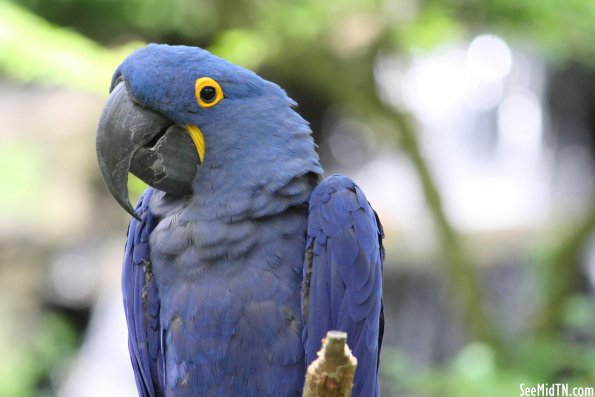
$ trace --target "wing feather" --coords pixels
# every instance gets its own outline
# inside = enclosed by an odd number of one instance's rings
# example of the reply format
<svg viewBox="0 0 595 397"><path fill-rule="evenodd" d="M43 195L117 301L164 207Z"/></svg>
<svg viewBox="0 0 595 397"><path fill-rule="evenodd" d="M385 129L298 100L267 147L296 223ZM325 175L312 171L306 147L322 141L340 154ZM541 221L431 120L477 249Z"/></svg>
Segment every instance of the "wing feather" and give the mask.
<svg viewBox="0 0 595 397"><path fill-rule="evenodd" d="M157 397L162 395L162 389L164 375L161 366L163 357L161 344L159 319L160 301L156 285L151 270L149 237L156 224L156 218L149 212L148 205L153 189L147 189L140 198L135 210L140 215L141 221L132 218L129 226L123 266L122 286L125 314L129 333L128 340L131 359L138 391L141 397Z"/></svg>
<svg viewBox="0 0 595 397"><path fill-rule="evenodd" d="M349 345L358 361L354 382L353 397L379 396L378 363L383 330L382 309L382 228L376 215L359 187L347 177L334 175L320 183L312 194L309 207L307 250L313 254L306 256L304 271L305 282L303 307L306 324L303 335L308 366L315 358L327 331L332 329L347 332Z"/></svg>

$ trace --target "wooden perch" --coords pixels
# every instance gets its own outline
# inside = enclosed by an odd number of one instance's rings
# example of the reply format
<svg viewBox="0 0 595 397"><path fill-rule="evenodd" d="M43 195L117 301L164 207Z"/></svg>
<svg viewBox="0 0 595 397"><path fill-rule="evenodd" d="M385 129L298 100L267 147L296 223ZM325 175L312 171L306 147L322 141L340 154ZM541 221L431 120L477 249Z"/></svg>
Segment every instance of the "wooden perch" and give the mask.
<svg viewBox="0 0 595 397"><path fill-rule="evenodd" d="M352 393L352 388L354 375L357 364L357 360L352 354L347 344L347 333L336 331L328 331L326 338L323 339L322 348L318 353L318 357L308 368L306 375L303 397L350 397Z"/></svg>

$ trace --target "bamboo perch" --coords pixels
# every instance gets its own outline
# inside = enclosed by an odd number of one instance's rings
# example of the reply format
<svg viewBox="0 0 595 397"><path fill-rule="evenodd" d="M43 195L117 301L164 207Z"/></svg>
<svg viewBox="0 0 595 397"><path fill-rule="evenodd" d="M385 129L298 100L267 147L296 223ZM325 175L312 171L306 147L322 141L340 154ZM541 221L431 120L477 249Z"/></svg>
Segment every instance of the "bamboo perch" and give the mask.
<svg viewBox="0 0 595 397"><path fill-rule="evenodd" d="M352 354L347 344L347 334L339 331L328 331L326 338L323 339L322 347L318 353L318 358L310 364L307 371L304 390L303 397L350 397L352 393L352 388L354 375L357 364L357 360Z"/></svg>

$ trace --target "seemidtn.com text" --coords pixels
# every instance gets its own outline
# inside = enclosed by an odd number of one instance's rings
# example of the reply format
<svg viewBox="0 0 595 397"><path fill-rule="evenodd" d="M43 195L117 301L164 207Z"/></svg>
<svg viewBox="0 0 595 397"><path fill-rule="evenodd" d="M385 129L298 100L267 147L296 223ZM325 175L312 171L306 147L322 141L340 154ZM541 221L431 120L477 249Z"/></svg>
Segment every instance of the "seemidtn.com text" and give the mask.
<svg viewBox="0 0 595 397"><path fill-rule="evenodd" d="M554 397L595 396L595 391L594 387L571 387L567 384L563 383L551 383L553 384L543 383L529 386L521 382L520 387L520 397Z"/></svg>

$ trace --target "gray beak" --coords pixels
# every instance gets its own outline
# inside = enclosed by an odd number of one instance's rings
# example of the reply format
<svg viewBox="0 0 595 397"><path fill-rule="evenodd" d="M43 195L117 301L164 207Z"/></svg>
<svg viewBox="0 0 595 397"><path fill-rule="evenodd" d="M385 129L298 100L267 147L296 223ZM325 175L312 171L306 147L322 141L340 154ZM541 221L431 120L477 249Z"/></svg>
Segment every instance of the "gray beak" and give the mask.
<svg viewBox="0 0 595 397"><path fill-rule="evenodd" d="M134 102L128 93L124 82L119 82L113 90L104 108L100 118L97 133L96 146L99 165L102 175L109 190L116 200L129 214L139 219L130 203L128 195L128 171L132 173L152 187L176 195L188 195L192 193L192 183L200 161L196 146L185 127L178 125L159 114Z"/></svg>

